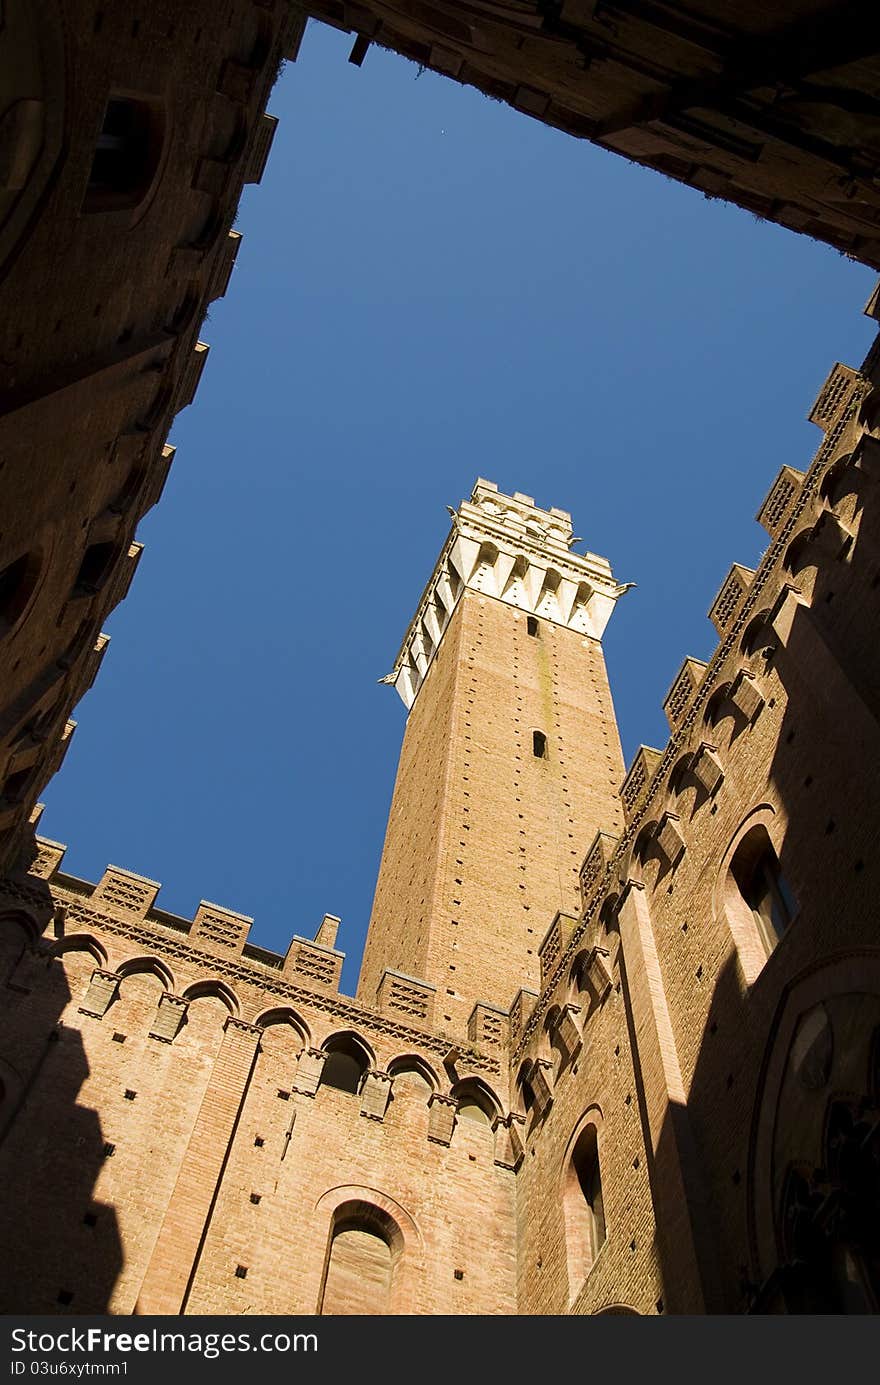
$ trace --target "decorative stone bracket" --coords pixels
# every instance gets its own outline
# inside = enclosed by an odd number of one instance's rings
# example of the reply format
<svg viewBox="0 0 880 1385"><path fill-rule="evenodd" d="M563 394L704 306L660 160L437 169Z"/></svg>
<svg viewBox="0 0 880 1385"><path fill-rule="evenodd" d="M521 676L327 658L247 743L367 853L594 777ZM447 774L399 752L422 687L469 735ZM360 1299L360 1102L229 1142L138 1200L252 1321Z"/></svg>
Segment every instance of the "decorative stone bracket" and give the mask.
<svg viewBox="0 0 880 1385"><path fill-rule="evenodd" d="M324 1063L327 1057L326 1050L305 1047L299 1055L296 1073L291 1090L307 1096L314 1097L320 1084Z"/></svg>
<svg viewBox="0 0 880 1385"><path fill-rule="evenodd" d="M700 744L689 768L690 775L696 780L707 797L712 797L720 786L724 778L724 772L715 752L715 747L705 742Z"/></svg>
<svg viewBox="0 0 880 1385"><path fill-rule="evenodd" d="M549 1060L538 1058L534 1062L529 1072L528 1080L534 1094L536 1110L540 1116L544 1115L553 1100L553 1064Z"/></svg>
<svg viewBox="0 0 880 1385"><path fill-rule="evenodd" d="M569 1003L563 1006L554 1031L555 1041L563 1053L565 1062L570 1063L581 1048L583 1040L576 1018L581 1012L581 1006Z"/></svg>
<svg viewBox="0 0 880 1385"><path fill-rule="evenodd" d="M491 1124L495 1137L494 1164L514 1172L521 1164L524 1154L523 1142L516 1126L524 1124L524 1117L517 1113L512 1113L507 1116L496 1116Z"/></svg>
<svg viewBox="0 0 880 1385"><path fill-rule="evenodd" d="M591 952L585 968L586 976L600 1004L611 989L613 982L602 953L595 948Z"/></svg>
<svg viewBox="0 0 880 1385"><path fill-rule="evenodd" d="M730 700L746 719L750 723L754 720L764 703L764 699L759 690L756 678L747 670L743 669L737 674L730 691Z"/></svg>
<svg viewBox="0 0 880 1385"><path fill-rule="evenodd" d="M393 1079L387 1072L376 1070L369 1070L366 1075L360 1091L361 1103L360 1114L368 1119L382 1121L391 1095Z"/></svg>
<svg viewBox="0 0 880 1385"><path fill-rule="evenodd" d="M116 996L121 978L116 973L96 968L92 975L87 992L82 1003L79 1008L80 1012L101 1019Z"/></svg>
<svg viewBox="0 0 880 1385"><path fill-rule="evenodd" d="M189 1001L165 991L159 998L156 1012L149 1032L149 1036L168 1043L173 1042L185 1020Z"/></svg>
<svg viewBox="0 0 880 1385"><path fill-rule="evenodd" d="M427 1137L430 1141L447 1146L450 1144L457 1118L457 1103L453 1098L436 1092L431 1095L428 1102L429 1112L429 1124Z"/></svg>
<svg viewBox="0 0 880 1385"><path fill-rule="evenodd" d="M679 826L681 820L677 814L666 812L661 820L654 838L654 843L660 854L667 869L674 869L686 849L686 845Z"/></svg>

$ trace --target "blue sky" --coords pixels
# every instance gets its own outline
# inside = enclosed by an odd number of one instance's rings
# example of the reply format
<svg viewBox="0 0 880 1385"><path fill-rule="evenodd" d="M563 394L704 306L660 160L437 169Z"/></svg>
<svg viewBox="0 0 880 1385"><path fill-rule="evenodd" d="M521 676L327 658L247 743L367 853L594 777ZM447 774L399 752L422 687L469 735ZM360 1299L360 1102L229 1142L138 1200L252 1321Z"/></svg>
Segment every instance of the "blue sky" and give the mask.
<svg viewBox="0 0 880 1385"><path fill-rule="evenodd" d="M263 184L244 193L236 225L245 235L227 299L213 305L201 335L213 347L195 403L177 419L171 438L179 450L163 499L138 531L146 547L131 593L106 625L113 638L95 688L75 712L79 725L63 769L46 791L42 833L70 844L64 868L96 881L109 861L163 881L159 905L190 917L202 897L255 916L251 940L284 952L291 934L312 935L325 910L343 916L344 989L354 989L405 717L399 698L375 680L388 670L448 526L446 504L457 505L480 475L572 512L576 533L637 588L620 601L604 642L627 761L640 741L662 746L667 734L660 704L685 654L709 657L716 639L705 614L732 560L755 566L766 540L752 518L781 465L807 466L821 435L804 417L834 360L858 365L873 335L861 311L875 277L834 252L572 139L374 47L360 70L346 62L351 38L310 22L297 63L286 67L268 107L281 120Z"/></svg>

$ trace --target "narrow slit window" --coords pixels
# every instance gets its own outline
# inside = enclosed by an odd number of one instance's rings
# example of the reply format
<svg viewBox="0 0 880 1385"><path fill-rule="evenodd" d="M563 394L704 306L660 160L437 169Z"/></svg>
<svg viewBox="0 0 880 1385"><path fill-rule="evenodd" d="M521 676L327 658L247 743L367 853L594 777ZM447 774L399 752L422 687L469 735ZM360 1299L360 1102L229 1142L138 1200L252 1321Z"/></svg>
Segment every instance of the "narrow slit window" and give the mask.
<svg viewBox="0 0 880 1385"><path fill-rule="evenodd" d="M528 635L534 637L538 637L539 631L539 624L537 618L531 615L527 617L526 626Z"/></svg>
<svg viewBox="0 0 880 1385"><path fill-rule="evenodd" d="M533 753L536 758L547 758L547 737L541 730L533 730Z"/></svg>

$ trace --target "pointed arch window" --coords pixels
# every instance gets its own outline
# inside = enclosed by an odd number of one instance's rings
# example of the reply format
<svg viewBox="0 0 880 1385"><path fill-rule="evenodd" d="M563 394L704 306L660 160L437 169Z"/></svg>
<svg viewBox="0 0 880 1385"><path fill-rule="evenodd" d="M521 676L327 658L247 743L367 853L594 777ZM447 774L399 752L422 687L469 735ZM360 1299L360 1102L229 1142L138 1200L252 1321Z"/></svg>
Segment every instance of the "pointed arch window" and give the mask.
<svg viewBox="0 0 880 1385"><path fill-rule="evenodd" d="M393 1311L393 1291L403 1250L403 1234L394 1219L382 1209L362 1201L353 1201L342 1205L336 1210L332 1222L319 1310L320 1315L386 1315Z"/></svg>
<svg viewBox="0 0 880 1385"><path fill-rule="evenodd" d="M743 839L731 860L730 873L742 903L748 908L768 955L773 951L797 914L797 902L781 868L780 862L766 829L763 825L756 825Z"/></svg>
<svg viewBox="0 0 880 1385"><path fill-rule="evenodd" d="M83 211L89 213L134 208L143 201L154 179L161 155L164 136L164 116L161 100L114 93L107 102L100 130L97 135L88 184L83 202Z"/></svg>
<svg viewBox="0 0 880 1385"><path fill-rule="evenodd" d="M370 1065L369 1057L357 1039L351 1035L344 1034L331 1037L323 1046L327 1054L321 1073L320 1086L331 1087L348 1094L358 1094Z"/></svg>
<svg viewBox="0 0 880 1385"><path fill-rule="evenodd" d="M574 1299L589 1274L606 1239L606 1227L604 1197L602 1184L597 1124L591 1122L583 1127L571 1151L566 1170L563 1190L570 1297Z"/></svg>

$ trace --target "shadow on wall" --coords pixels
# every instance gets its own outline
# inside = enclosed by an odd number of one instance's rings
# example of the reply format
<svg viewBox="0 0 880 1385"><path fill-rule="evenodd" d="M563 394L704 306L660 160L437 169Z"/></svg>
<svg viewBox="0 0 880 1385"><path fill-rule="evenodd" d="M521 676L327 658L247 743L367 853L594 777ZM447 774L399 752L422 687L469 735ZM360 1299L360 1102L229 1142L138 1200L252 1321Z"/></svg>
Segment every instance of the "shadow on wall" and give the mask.
<svg viewBox="0 0 880 1385"><path fill-rule="evenodd" d="M0 985L4 989L0 1030L0 1313L104 1314L124 1261L115 1210L94 1194L103 1167L114 1151L103 1135L98 1115L81 1098L90 1073L80 1034L60 1019L72 998L82 994L98 959L88 951L57 951L38 935L53 906L46 886L44 907L0 912Z"/></svg>
<svg viewBox="0 0 880 1385"><path fill-rule="evenodd" d="M712 1232L703 1252L703 1279L710 1284L717 1265L722 1305L754 1313L875 1313L880 1311L880 948L876 943L876 826L880 810L872 769L880 752L880 659L876 642L864 635L880 589L880 516L875 482L843 458L826 477L820 518L795 537L788 550L785 586L775 604L750 623L742 647L766 699L785 696L785 710L769 768L767 803L751 807L726 853L716 889L716 907L730 929L737 950L717 979L684 1112L671 1108L654 1158L659 1187L664 1163L675 1157L689 1167L690 1221L698 1256L703 1223ZM672 1265L678 1252L667 1227L664 1256Z"/></svg>

